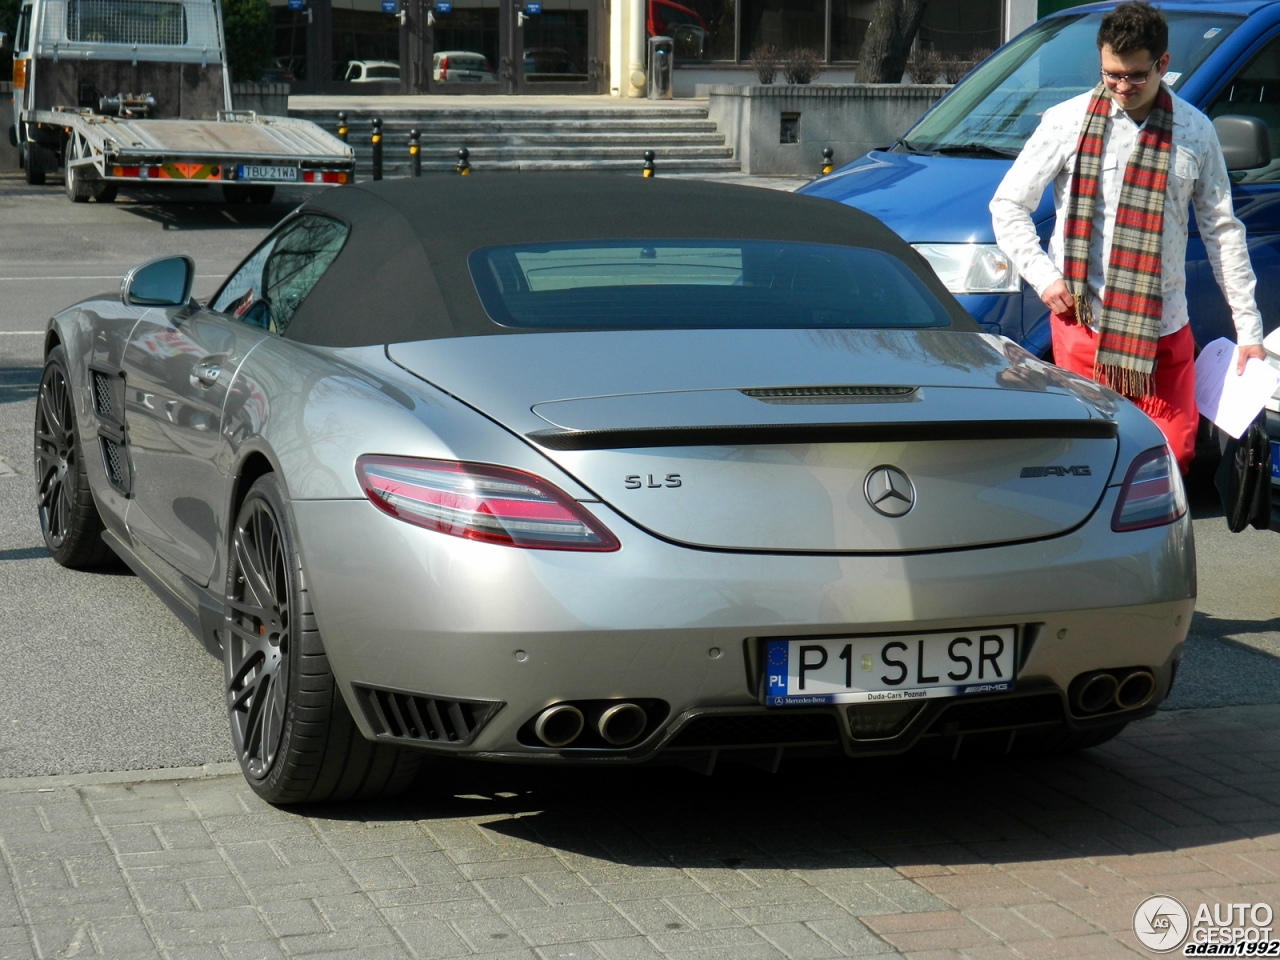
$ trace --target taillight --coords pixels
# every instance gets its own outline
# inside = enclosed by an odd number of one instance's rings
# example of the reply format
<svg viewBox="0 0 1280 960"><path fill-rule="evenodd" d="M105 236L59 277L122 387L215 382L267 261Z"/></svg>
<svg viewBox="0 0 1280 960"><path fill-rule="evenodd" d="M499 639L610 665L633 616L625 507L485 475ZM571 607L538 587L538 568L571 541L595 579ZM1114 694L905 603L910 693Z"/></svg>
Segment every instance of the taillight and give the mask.
<svg viewBox="0 0 1280 960"><path fill-rule="evenodd" d="M524 548L604 552L620 549L619 541L566 494L547 481L525 471L490 465L423 459L372 455L359 457L355 466L362 488L375 506L400 520L461 538Z"/></svg>
<svg viewBox="0 0 1280 960"><path fill-rule="evenodd" d="M1186 494L1176 460L1167 446L1148 450L1136 456L1129 468L1118 498L1111 524L1113 531L1122 532L1169 524L1181 517L1187 510Z"/></svg>
<svg viewBox="0 0 1280 960"><path fill-rule="evenodd" d="M449 59L447 56L441 59L440 64L440 75L442 80L447 80L447 75Z"/></svg>

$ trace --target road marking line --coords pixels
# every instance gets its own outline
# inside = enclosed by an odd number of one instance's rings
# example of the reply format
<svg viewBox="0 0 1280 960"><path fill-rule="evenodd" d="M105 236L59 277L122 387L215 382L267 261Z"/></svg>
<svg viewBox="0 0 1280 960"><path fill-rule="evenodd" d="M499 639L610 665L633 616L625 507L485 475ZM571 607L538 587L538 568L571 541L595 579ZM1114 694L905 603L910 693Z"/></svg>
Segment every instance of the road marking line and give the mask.
<svg viewBox="0 0 1280 960"><path fill-rule="evenodd" d="M33 331L0 331L0 336L5 335L41 335L46 331L37 330Z"/></svg>

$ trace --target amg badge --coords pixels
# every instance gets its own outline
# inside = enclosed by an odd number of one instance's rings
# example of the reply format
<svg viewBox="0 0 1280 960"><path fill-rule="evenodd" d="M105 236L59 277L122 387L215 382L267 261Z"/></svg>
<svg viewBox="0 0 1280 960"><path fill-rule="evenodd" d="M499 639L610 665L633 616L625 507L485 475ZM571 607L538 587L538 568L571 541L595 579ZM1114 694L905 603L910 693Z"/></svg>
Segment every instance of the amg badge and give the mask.
<svg viewBox="0 0 1280 960"><path fill-rule="evenodd" d="M1091 476L1091 468L1087 465L1047 465L1045 466L1030 466L1022 468L1019 478L1037 478L1051 476Z"/></svg>

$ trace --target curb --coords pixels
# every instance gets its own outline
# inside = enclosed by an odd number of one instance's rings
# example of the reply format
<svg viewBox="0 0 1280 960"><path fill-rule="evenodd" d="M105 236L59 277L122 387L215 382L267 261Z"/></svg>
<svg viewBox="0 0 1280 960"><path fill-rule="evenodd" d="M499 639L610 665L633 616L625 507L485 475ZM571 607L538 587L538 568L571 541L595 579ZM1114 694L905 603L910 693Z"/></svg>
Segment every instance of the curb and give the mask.
<svg viewBox="0 0 1280 960"><path fill-rule="evenodd" d="M193 767L179 767L145 770L119 771L48 776L0 778L0 794L47 791L57 788L71 788L90 785L208 779L230 776L241 776L241 770L238 762L219 762Z"/></svg>

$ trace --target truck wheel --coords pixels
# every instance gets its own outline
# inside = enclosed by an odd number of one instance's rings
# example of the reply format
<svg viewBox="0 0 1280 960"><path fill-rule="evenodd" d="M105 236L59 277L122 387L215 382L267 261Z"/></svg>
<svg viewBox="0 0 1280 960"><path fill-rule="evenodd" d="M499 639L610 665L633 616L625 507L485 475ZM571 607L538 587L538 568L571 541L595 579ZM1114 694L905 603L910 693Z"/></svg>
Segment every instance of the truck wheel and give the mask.
<svg viewBox="0 0 1280 960"><path fill-rule="evenodd" d="M23 161L26 183L30 185L44 185L46 181L46 157L49 152L33 142L29 140L24 143L23 154Z"/></svg>
<svg viewBox="0 0 1280 960"><path fill-rule="evenodd" d="M249 201L255 204L264 205L270 204L274 198L275 187L271 185L257 185L248 187Z"/></svg>
<svg viewBox="0 0 1280 960"><path fill-rule="evenodd" d="M249 201L251 187L235 184L224 184L222 187L224 201L229 204L243 204Z"/></svg>
<svg viewBox="0 0 1280 960"><path fill-rule="evenodd" d="M115 201L118 193L118 184L102 181L98 181L92 184L93 197L97 203L111 203Z"/></svg>
<svg viewBox="0 0 1280 960"><path fill-rule="evenodd" d="M85 177L80 168L71 165L69 160L64 167L64 184L67 196L73 203L86 203L92 195L92 185Z"/></svg>
<svg viewBox="0 0 1280 960"><path fill-rule="evenodd" d="M271 804L371 799L395 795L409 786L426 758L419 752L364 739L348 711L326 655L296 551L294 532L280 483L274 474L265 474L251 486L232 529L222 642L227 706L234 749L249 787Z"/></svg>

